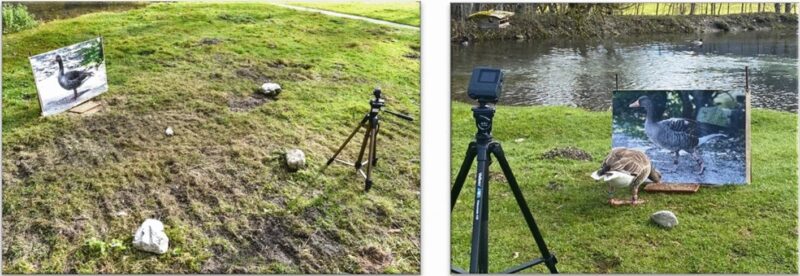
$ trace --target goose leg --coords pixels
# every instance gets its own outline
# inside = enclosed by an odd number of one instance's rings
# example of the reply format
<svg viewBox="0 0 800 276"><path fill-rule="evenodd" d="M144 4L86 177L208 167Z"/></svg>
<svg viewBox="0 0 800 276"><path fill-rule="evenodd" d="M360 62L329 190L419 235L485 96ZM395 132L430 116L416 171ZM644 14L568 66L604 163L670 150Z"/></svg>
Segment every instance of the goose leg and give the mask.
<svg viewBox="0 0 800 276"><path fill-rule="evenodd" d="M632 187L631 188L631 192L632 196L630 204L632 205L636 205L641 204L645 202L644 200L639 200L638 197L638 193L641 183L630 186Z"/></svg>
<svg viewBox="0 0 800 276"><path fill-rule="evenodd" d="M698 151L693 151L692 154L692 158L697 162L699 169L697 172L697 174L703 174L704 172L704 164L702 159L697 152Z"/></svg>
<svg viewBox="0 0 800 276"><path fill-rule="evenodd" d="M78 88L73 89L74 93L74 99L77 99L78 98L78 94L77 89Z"/></svg>

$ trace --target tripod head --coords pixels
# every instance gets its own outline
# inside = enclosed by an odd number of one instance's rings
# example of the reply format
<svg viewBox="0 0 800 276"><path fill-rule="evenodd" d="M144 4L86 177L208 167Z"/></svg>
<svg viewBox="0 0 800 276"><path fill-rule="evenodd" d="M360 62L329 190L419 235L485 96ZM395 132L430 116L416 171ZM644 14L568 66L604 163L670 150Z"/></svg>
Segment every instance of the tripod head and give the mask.
<svg viewBox="0 0 800 276"><path fill-rule="evenodd" d="M480 144L488 144L492 139L492 129L493 117L495 113L495 108L491 106L486 102L482 101L479 101L479 105L472 108L474 120L475 119L477 130L475 137L476 142Z"/></svg>
<svg viewBox="0 0 800 276"><path fill-rule="evenodd" d="M378 87L373 90L374 99L370 100L370 105L371 107L370 112L370 116L376 116L382 110L389 114L393 115L404 120L413 121L413 118L405 114L393 112L389 110L383 108L387 105L382 97L382 89Z"/></svg>

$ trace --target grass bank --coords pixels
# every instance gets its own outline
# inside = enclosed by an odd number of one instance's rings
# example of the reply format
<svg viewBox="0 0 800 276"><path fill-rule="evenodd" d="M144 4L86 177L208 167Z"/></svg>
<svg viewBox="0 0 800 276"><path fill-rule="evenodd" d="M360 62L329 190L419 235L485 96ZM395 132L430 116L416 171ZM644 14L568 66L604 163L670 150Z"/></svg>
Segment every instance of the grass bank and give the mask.
<svg viewBox="0 0 800 276"><path fill-rule="evenodd" d="M551 251L557 255L561 272L570 273L797 273L797 180L797 114L760 109L753 110L752 127L752 184L738 187L702 188L697 194L687 195L640 193L646 204L635 207L612 207L608 205L605 186L594 182L588 175L597 168L610 148L611 116L610 112L593 112L567 107L521 107L499 106L495 116L494 137L502 143L523 192ZM537 257L538 252L510 191L503 182L499 167L495 163L492 167L490 230L490 271L497 271ZM474 183L467 183L452 215L452 261L460 267L468 267L472 200L474 193ZM468 143L474 135L475 129L469 104L453 103L452 122L452 176L456 174ZM542 154L555 147L577 146L591 154L592 161L581 161L558 158L554 160L541 159ZM674 211L681 224L670 230L664 230L649 222L650 214L664 209ZM542 266L527 271L532 272L547 272ZM474 167L470 177L474 180Z"/></svg>
<svg viewBox="0 0 800 276"><path fill-rule="evenodd" d="M377 3L363 2L335 2L331 3L321 2L291 2L292 5L314 8L355 15L392 22L420 27L420 7L418 2L414 1L407 1L405 2L397 2L391 3L381 2Z"/></svg>
<svg viewBox="0 0 800 276"><path fill-rule="evenodd" d="M356 21L285 9L266 4L162 3L124 12L102 12L46 23L36 28L3 37L3 267L4 273L262 273L419 272L419 125L385 116L379 139L381 154L372 191L367 194L352 168L335 165L322 172L322 166L367 110L372 88L381 85L391 109L419 116L419 33ZM103 35L110 91L97 98L107 108L95 115L41 117L28 56L95 37ZM158 218L165 223L170 241L169 253L159 256L132 249L132 234L145 218ZM287 174L281 154L292 147L305 151L308 169ZM264 80L280 83L285 91L276 98L263 98L254 93ZM342 154L354 156L359 148L353 144ZM173 127L176 136L165 137L164 128Z"/></svg>
<svg viewBox="0 0 800 276"><path fill-rule="evenodd" d="M557 37L586 38L603 38L607 37L662 34L689 34L709 32L728 32L773 29L797 30L798 18L796 14L757 13L758 14L738 14L719 16L696 15L692 16L670 15L650 16L646 15L642 16L620 15L613 16L589 15L573 16L544 14L531 17L523 17L515 16L510 18L511 26L498 30L480 30L474 22L452 22L451 27L452 40L456 41L464 35L474 40L538 39Z"/></svg>

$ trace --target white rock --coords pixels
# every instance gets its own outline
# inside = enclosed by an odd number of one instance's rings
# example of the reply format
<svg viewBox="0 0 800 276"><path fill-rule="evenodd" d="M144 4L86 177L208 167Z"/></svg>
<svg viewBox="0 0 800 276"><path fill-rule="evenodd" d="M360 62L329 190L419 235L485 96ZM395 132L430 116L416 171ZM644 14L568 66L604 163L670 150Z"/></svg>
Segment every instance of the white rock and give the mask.
<svg viewBox="0 0 800 276"><path fill-rule="evenodd" d="M264 83L261 87L264 94L268 96L275 96L279 94L282 90L280 85L276 83Z"/></svg>
<svg viewBox="0 0 800 276"><path fill-rule="evenodd" d="M513 140L517 143L520 143L524 141L526 139L522 138L520 138Z"/></svg>
<svg viewBox="0 0 800 276"><path fill-rule="evenodd" d="M305 157L304 152L298 149L291 149L286 152L286 161L288 168L292 171L296 171L305 167Z"/></svg>
<svg viewBox="0 0 800 276"><path fill-rule="evenodd" d="M174 134L174 132L172 128L171 127L167 127L165 131L165 134L168 136L173 136Z"/></svg>
<svg viewBox="0 0 800 276"><path fill-rule="evenodd" d="M128 213L127 212L123 210L124 211L119 211L114 213L113 215L116 217L123 217L128 216Z"/></svg>
<svg viewBox="0 0 800 276"><path fill-rule="evenodd" d="M671 228L677 225L678 225L678 220L676 216L673 212L664 210L651 214L651 220L662 227Z"/></svg>
<svg viewBox="0 0 800 276"><path fill-rule="evenodd" d="M155 219L146 219L135 233L133 241L134 247L140 250L159 254L163 254L167 252L169 244L169 240L165 232L163 223Z"/></svg>

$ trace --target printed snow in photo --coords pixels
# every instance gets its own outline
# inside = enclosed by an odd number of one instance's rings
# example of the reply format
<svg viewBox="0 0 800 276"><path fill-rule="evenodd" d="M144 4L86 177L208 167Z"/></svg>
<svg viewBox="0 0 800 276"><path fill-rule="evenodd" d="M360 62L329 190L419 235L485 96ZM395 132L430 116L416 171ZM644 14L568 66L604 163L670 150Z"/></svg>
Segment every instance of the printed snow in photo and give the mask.
<svg viewBox="0 0 800 276"><path fill-rule="evenodd" d="M733 184L747 184L747 180L746 99L744 91L692 90L680 91L614 91L613 98L612 147L623 147L636 149L645 152L662 175L662 183L691 183L716 185Z"/></svg>
<svg viewBox="0 0 800 276"><path fill-rule="evenodd" d="M42 116L54 115L67 110L107 91L108 87L103 52L102 38L98 37L90 40L34 56L29 58L33 71L40 102Z"/></svg>

